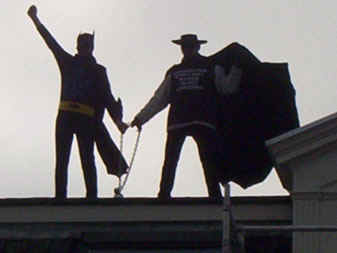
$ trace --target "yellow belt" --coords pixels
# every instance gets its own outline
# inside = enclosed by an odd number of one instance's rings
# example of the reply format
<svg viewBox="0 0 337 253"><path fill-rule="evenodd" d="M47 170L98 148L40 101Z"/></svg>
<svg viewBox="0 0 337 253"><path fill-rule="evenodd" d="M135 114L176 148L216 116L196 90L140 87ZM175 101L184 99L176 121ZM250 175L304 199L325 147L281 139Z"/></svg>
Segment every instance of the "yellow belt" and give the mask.
<svg viewBox="0 0 337 253"><path fill-rule="evenodd" d="M59 110L75 112L85 114L91 117L93 117L95 113L95 109L90 106L83 104L75 102L69 101L61 101L59 106Z"/></svg>

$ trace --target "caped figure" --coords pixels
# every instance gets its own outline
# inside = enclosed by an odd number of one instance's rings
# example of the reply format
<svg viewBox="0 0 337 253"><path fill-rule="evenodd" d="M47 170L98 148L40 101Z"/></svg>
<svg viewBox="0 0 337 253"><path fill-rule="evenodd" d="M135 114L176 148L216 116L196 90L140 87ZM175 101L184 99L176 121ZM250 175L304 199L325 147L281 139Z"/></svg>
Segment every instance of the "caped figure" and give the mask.
<svg viewBox="0 0 337 253"><path fill-rule="evenodd" d="M32 20L38 31L55 57L61 73L61 95L60 102L56 124L56 169L55 174L56 198L63 199L67 197L67 172L72 142L74 134L76 135L80 153L81 163L85 181L87 198L97 199L97 175L94 158L94 142L97 129L105 130L101 123L105 107L121 132L125 131L127 126L122 120L122 106L120 100L116 101L111 92L109 83L105 68L97 63L93 55L94 45L94 34L84 33L79 35L77 39L77 54L73 56L68 53L63 49L40 21L37 15L37 7L31 6L28 11L28 15Z"/></svg>
<svg viewBox="0 0 337 253"><path fill-rule="evenodd" d="M187 136L191 136L197 144L200 158L202 164L209 197L214 198L222 198L219 182L219 176L217 176L217 167L222 149L217 129L218 104L217 97L221 94L233 91L241 76L241 70L234 66L226 76L222 67L216 65L210 68L209 59L199 54L200 45L208 42L205 40L199 40L195 34L185 34L178 40L171 41L180 46L183 56L181 63L173 66L168 70L163 81L155 92L153 96L141 111L134 118L131 125L139 128L156 114L170 104L167 128L167 135L164 164L162 168L162 175L158 197L162 199L166 199L170 198L177 166L182 146Z"/></svg>

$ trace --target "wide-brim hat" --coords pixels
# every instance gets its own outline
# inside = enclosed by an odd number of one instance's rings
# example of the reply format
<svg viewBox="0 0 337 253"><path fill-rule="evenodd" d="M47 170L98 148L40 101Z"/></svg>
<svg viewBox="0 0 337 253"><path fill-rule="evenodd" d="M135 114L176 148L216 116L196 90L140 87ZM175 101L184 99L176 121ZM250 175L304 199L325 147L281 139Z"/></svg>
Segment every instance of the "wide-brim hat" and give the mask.
<svg viewBox="0 0 337 253"><path fill-rule="evenodd" d="M197 36L198 35L192 34L185 34L184 36L183 34L179 40L172 40L173 43L180 45L199 45L207 43L207 41L205 40L199 40Z"/></svg>

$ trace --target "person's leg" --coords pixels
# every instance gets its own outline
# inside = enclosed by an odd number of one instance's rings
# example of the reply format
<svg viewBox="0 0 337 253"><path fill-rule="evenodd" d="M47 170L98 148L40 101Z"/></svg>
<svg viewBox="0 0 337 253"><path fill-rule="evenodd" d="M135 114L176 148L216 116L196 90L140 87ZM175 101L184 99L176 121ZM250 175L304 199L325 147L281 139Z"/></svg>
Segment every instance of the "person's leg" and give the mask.
<svg viewBox="0 0 337 253"><path fill-rule="evenodd" d="M67 195L67 169L69 161L70 154L73 137L72 131L66 121L62 116L58 116L56 124L56 151L55 186L55 194L56 198L61 199L65 199Z"/></svg>
<svg viewBox="0 0 337 253"><path fill-rule="evenodd" d="M173 188L174 181L176 170L177 165L180 155L181 149L185 139L185 134L179 130L171 130L173 131L168 131L167 136L165 151L165 156L164 163L162 169L162 173L160 186L160 190L158 194L158 198L166 199L170 198L170 195Z"/></svg>
<svg viewBox="0 0 337 253"><path fill-rule="evenodd" d="M83 122L79 121L81 124L78 128L77 135L77 139L80 155L82 168L84 176L86 188L87 194L86 192L86 197L91 199L97 198L97 174L94 157L94 132L95 134L94 123L90 120L83 120Z"/></svg>
<svg viewBox="0 0 337 253"><path fill-rule="evenodd" d="M219 179L217 176L217 167L219 163L218 159L220 158L220 152L219 139L215 131L211 129L205 127L197 127L193 130L192 137L196 142L198 147L199 155L202 165L209 196L209 197L214 198L222 198L221 189L219 183Z"/></svg>

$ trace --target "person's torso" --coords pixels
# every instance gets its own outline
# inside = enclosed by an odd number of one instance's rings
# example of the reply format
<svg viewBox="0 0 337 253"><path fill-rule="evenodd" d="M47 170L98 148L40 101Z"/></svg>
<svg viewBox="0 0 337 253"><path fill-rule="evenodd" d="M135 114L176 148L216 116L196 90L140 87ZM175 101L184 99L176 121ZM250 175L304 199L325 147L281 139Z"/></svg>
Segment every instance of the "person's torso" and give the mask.
<svg viewBox="0 0 337 253"><path fill-rule="evenodd" d="M70 101L79 103L95 107L99 100L98 95L98 91L100 79L99 74L99 66L97 63L81 61L76 56L69 59L67 63L63 65L62 76L61 101Z"/></svg>
<svg viewBox="0 0 337 253"><path fill-rule="evenodd" d="M170 100L170 104L171 104L168 121L168 130L196 124L205 126L215 128L216 107L215 96L216 94L214 84L210 75L208 60L206 57L201 56L196 58L193 62L185 63L184 60L181 64L173 66L167 73L171 75Z"/></svg>

